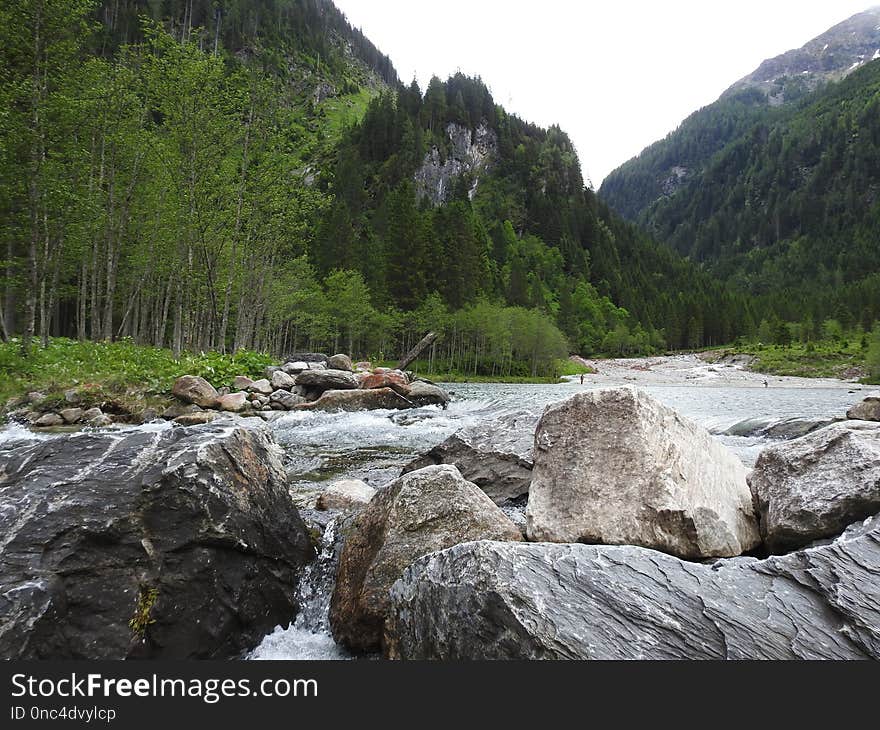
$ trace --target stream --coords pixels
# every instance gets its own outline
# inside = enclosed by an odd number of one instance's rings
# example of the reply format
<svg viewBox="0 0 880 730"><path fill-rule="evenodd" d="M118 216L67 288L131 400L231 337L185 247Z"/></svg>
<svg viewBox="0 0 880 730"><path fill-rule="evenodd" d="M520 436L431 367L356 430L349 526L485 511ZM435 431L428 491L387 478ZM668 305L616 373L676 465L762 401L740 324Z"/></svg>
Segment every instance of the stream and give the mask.
<svg viewBox="0 0 880 730"><path fill-rule="evenodd" d="M599 378L589 378L583 386L576 377L571 382L555 385L458 384L445 386L455 397L447 410L434 407L402 412L379 411L335 414L307 413L288 414L271 424L277 441L283 446L294 499L302 505L319 493L326 482L344 478L360 479L379 489L397 477L407 462L429 450L466 425L524 407L538 409L586 389L600 386ZM763 387L763 379L732 383L710 377L706 383L704 370L696 370L701 381L687 384L652 384L639 377L638 385L664 403L717 434L747 419L765 419L772 423L794 418L818 419L845 415L846 410L861 398L860 387L840 382L813 387L802 381L775 378L772 387ZM348 657L329 635L327 614L336 566L334 552L336 522L328 523L318 559L310 568L300 585L301 612L292 627L278 627L250 654L250 659L343 659ZM762 437L716 436L751 467L769 441Z"/></svg>

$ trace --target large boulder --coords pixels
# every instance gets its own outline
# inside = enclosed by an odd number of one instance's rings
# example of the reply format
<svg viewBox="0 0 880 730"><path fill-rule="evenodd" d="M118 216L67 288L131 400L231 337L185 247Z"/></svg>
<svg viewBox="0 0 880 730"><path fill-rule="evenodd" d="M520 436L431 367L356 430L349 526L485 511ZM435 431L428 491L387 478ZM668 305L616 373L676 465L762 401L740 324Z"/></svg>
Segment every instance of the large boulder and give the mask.
<svg viewBox="0 0 880 730"><path fill-rule="evenodd" d="M312 391L322 393L329 390L353 390L358 388L359 384L353 373L345 371L329 370L311 370L305 371L296 376L296 386Z"/></svg>
<svg viewBox="0 0 880 730"><path fill-rule="evenodd" d="M534 433L540 416L533 411L523 410L503 415L493 420L482 420L459 431L421 457L410 463L403 471L407 472L438 464L451 464L457 467L465 479L474 483L499 505L509 500L520 498L528 494L532 478Z"/></svg>
<svg viewBox="0 0 880 730"><path fill-rule="evenodd" d="M334 412L369 410L404 410L413 408L415 404L389 388L376 390L332 390L324 392L319 399L313 402L296 406L296 410L308 410Z"/></svg>
<svg viewBox="0 0 880 730"><path fill-rule="evenodd" d="M649 547L688 559L737 556L761 544L743 463L707 432L638 389L622 388L583 392L559 404L548 406L536 427L533 477L527 509L528 539L537 542L575 543L579 542Z"/></svg>
<svg viewBox="0 0 880 730"><path fill-rule="evenodd" d="M847 414L847 418L851 420L875 421L880 421L880 393L876 392L872 392L861 402L850 408Z"/></svg>
<svg viewBox="0 0 880 730"><path fill-rule="evenodd" d="M416 380L410 384L408 398L414 402L419 407L431 406L435 405L445 407L450 402L450 398L449 394L437 385Z"/></svg>
<svg viewBox="0 0 880 730"><path fill-rule="evenodd" d="M216 406L219 395L218 391L209 383L205 379L198 376L182 376L175 381L172 390L173 395L186 403L193 404L203 408L212 408Z"/></svg>
<svg viewBox="0 0 880 730"><path fill-rule="evenodd" d="M766 448L760 455L748 481L753 494L761 533L767 547L771 552L783 552L801 547L817 540L837 536L846 526L880 512L880 424L861 421L849 421L832 425L798 439Z"/></svg>
<svg viewBox="0 0 880 730"><path fill-rule="evenodd" d="M353 370L351 358L345 354L337 354L327 359L327 368L329 369L349 372Z"/></svg>
<svg viewBox="0 0 880 730"><path fill-rule="evenodd" d="M237 392L219 396L217 403L217 408L224 411L233 412L239 412L245 409L248 402L246 392Z"/></svg>
<svg viewBox="0 0 880 730"><path fill-rule="evenodd" d="M359 378L360 388L365 389L373 389L390 388L404 397L409 396L411 389L408 379L404 373L397 371L377 373L371 373Z"/></svg>
<svg viewBox="0 0 880 730"><path fill-rule="evenodd" d="M768 560L737 558L709 565L690 563L661 553L636 547L475 542L425 557L406 570L391 592L389 617L386 623L386 652L391 658L453 660L516 659L673 660L838 659L880 659L880 518L849 531L832 544Z"/></svg>
<svg viewBox="0 0 880 730"><path fill-rule="evenodd" d="M379 649L382 641L384 621L389 607L389 589L408 565L421 556L471 540L521 540L519 531L491 500L474 485L466 481L453 466L433 466L401 477L376 495L351 526L342 551L330 609L330 622L334 637L350 648L361 652Z"/></svg>
<svg viewBox="0 0 880 730"><path fill-rule="evenodd" d="M221 424L161 431L71 435L15 451L0 466L0 657L10 659L122 659L127 658L206 659L236 658L279 624L287 625L297 614L296 587L302 568L315 555L308 533L289 496L280 451L264 428L229 420Z"/></svg>
<svg viewBox="0 0 880 730"><path fill-rule="evenodd" d="M282 370L278 370L273 373L270 381L271 385L274 390L284 389L289 391L296 386L296 378Z"/></svg>

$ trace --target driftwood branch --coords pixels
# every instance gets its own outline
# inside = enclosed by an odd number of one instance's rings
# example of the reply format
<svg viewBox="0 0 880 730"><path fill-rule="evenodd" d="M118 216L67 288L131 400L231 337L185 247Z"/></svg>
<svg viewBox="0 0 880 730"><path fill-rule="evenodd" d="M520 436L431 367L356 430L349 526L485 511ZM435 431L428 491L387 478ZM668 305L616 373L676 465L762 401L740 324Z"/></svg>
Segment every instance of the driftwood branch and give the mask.
<svg viewBox="0 0 880 730"><path fill-rule="evenodd" d="M398 364L397 369L404 370L422 354L422 352L432 345L438 338L438 333L430 332L411 350L405 356Z"/></svg>

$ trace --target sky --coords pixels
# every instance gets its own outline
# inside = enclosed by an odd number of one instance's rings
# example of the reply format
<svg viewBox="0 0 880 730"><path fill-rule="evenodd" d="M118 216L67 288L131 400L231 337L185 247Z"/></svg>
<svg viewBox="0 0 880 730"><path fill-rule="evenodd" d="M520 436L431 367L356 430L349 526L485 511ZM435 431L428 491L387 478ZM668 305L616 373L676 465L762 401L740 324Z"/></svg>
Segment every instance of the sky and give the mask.
<svg viewBox="0 0 880 730"><path fill-rule="evenodd" d="M524 119L545 126L557 123L570 135L579 153L585 177L597 187L608 173L677 127L689 114L717 99L731 84L752 72L763 60L800 47L835 24L877 3L868 0L505 0L334 0L337 6L391 59L405 84L416 78L423 90L434 73L444 79L457 71L483 78L497 102Z"/></svg>

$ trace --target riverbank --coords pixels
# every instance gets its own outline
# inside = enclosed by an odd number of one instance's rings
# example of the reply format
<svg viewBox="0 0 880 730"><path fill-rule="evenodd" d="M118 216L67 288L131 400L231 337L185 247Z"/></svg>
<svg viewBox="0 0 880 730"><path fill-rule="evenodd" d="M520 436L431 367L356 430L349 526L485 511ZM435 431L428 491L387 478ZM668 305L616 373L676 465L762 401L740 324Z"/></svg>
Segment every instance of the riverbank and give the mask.
<svg viewBox="0 0 880 730"><path fill-rule="evenodd" d="M40 401L45 409L74 402L82 408L99 407L118 416L120 421L137 423L144 412L163 410L176 402L171 392L175 380L184 375L198 375L217 387L227 386L236 375L260 377L272 360L269 356L248 352L240 352L234 355L222 355L218 353L185 354L177 361L170 350L136 345L127 340L111 343L80 342L61 338L52 338L47 348L34 347L29 358L22 357L16 341L0 344L0 407L16 407L16 401L36 392L44 396Z"/></svg>
<svg viewBox="0 0 880 730"><path fill-rule="evenodd" d="M776 375L753 371L753 366L746 366L747 360L734 362L733 353L726 361L719 350L710 354L705 353L647 358L600 360L583 360L597 372L584 377L584 385L634 385L642 387L659 386L694 386L713 387L810 389L827 388L851 390L867 390L869 386L850 380L844 380L833 377L811 377Z"/></svg>
<svg viewBox="0 0 880 730"><path fill-rule="evenodd" d="M851 381L870 382L869 351L864 341L855 339L842 342L794 343L788 346L776 345L754 345L716 349L701 353L701 358L710 363L722 362L726 360L737 359L748 363L747 368L752 371L769 375L808 378L830 378ZM873 382L880 382L875 378Z"/></svg>
<svg viewBox="0 0 880 730"><path fill-rule="evenodd" d="M494 375L476 374L471 372L453 371L433 371L430 361L418 360L412 363L408 369L413 372L416 376L433 382L451 384L465 384L469 383L482 384L533 385L552 385L565 382L567 377L595 373L595 370L583 364L578 358L573 357L565 360L558 360L556 364L556 374L549 376L515 375L498 374ZM377 362L378 367L394 368L397 364L393 361Z"/></svg>

